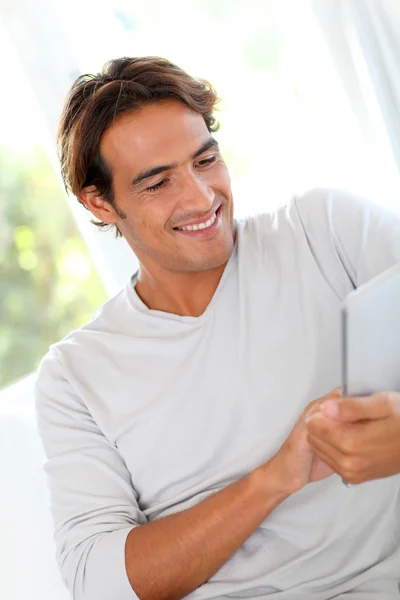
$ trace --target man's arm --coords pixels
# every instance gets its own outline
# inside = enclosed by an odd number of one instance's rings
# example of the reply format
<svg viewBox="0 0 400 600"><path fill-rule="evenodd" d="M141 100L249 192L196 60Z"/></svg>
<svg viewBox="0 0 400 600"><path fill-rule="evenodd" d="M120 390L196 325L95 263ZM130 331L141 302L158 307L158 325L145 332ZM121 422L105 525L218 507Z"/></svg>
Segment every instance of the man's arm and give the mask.
<svg viewBox="0 0 400 600"><path fill-rule="evenodd" d="M314 412L318 412L320 403L340 397L340 387L325 396L309 404L299 418L290 435L274 457L237 482L218 492L194 507L132 530L128 536L125 551L126 570L132 586L141 600L179 600L210 579L281 502L310 482L326 478L334 472L310 452L310 447L306 439L307 421Z"/></svg>
<svg viewBox="0 0 400 600"><path fill-rule="evenodd" d="M211 496L194 507L132 530L127 538L126 549L126 568L131 584L140 600L179 600L210 579L231 556L257 528L260 524L289 493L284 489L280 480L281 475L272 461L252 472L246 477Z"/></svg>

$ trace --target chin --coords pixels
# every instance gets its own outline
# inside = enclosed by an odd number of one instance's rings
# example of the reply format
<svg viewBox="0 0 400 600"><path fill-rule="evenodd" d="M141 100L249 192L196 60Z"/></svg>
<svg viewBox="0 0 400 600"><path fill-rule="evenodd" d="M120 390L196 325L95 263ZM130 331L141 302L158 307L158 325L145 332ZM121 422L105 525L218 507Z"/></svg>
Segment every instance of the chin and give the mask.
<svg viewBox="0 0 400 600"><path fill-rule="evenodd" d="M188 270L192 272L203 272L219 268L228 262L232 254L234 247L234 240L232 235L231 240L227 241L223 244L219 244L219 248L201 255L193 256L191 261L189 258L190 264Z"/></svg>

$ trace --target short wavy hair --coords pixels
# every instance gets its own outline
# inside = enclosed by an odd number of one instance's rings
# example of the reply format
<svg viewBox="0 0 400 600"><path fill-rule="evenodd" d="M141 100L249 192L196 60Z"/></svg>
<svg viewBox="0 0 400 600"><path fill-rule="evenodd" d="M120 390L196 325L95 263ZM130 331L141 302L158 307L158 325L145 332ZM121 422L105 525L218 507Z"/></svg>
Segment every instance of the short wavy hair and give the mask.
<svg viewBox="0 0 400 600"><path fill-rule="evenodd" d="M209 131L214 133L220 127L213 115L218 99L214 88L205 80L194 78L168 60L158 57L124 57L107 62L100 73L82 75L74 82L68 94L62 112L57 139L61 171L66 190L77 196L83 188L94 185L101 196L116 209L111 171L101 155L100 148L101 138L117 117L141 108L145 105L168 99L177 99L202 116ZM101 229L111 227L104 222L91 221ZM119 229L115 226L116 237L121 236Z"/></svg>

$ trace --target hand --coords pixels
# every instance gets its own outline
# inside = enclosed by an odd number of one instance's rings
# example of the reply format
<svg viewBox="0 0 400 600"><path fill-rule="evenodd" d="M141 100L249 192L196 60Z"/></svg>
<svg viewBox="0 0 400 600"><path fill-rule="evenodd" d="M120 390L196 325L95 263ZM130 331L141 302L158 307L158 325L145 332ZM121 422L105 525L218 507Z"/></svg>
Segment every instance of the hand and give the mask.
<svg viewBox="0 0 400 600"><path fill-rule="evenodd" d="M316 455L314 454L311 446L307 439L307 421L320 411L320 404L340 397L340 388L337 388L321 398L310 403L303 412L296 423L291 433L278 452L271 461L277 469L277 476L282 482L282 486L287 494L292 494L311 482L326 478L335 472L333 469Z"/></svg>
<svg viewBox="0 0 400 600"><path fill-rule="evenodd" d="M320 404L320 410L313 413L306 424L308 441L316 455L336 472L347 482L355 484L400 473L400 394L392 392L375 394L368 397L347 397L330 400Z"/></svg>

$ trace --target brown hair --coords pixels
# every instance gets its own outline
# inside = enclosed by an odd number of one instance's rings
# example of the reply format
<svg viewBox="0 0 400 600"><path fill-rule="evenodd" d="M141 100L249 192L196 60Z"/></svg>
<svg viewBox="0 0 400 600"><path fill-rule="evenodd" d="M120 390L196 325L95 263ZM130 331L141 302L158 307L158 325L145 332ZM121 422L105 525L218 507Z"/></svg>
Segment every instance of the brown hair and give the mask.
<svg viewBox="0 0 400 600"><path fill-rule="evenodd" d="M79 77L72 86L66 99L61 117L58 135L58 145L62 176L67 190L77 196L83 188L92 185L96 187L100 195L115 208L120 217L124 217L115 205L111 170L102 157L100 151L100 144L103 135L117 117L124 113L136 110L147 104L170 98L181 101L194 111L202 115L209 131L214 132L219 128L213 114L218 99L214 89L208 82L192 77L174 64L165 59L157 57L140 57L115 59L107 63L101 72L95 75L86 74ZM110 227L107 223L91 221L101 228ZM116 226L116 236L122 235Z"/></svg>

